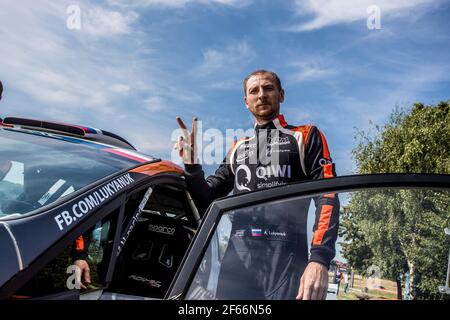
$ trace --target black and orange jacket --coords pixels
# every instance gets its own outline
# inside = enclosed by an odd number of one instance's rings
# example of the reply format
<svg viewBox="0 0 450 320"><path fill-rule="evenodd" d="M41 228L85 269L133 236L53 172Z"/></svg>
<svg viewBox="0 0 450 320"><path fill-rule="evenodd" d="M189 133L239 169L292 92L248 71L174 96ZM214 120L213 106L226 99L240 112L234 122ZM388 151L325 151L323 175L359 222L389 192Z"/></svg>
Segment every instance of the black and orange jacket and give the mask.
<svg viewBox="0 0 450 320"><path fill-rule="evenodd" d="M200 165L185 165L187 186L197 206L202 212L215 199L228 195L233 189L233 194L278 186L293 182L327 178L336 176L334 167L325 137L317 127L309 125L295 127L287 124L283 116L279 115L274 121L262 126L255 125L255 136L239 140L232 147L223 162L214 174L205 179L203 170ZM335 244L337 237L339 221L339 200L333 193L315 198L316 210L316 216L310 254L310 261L316 261L328 267L335 254Z"/></svg>

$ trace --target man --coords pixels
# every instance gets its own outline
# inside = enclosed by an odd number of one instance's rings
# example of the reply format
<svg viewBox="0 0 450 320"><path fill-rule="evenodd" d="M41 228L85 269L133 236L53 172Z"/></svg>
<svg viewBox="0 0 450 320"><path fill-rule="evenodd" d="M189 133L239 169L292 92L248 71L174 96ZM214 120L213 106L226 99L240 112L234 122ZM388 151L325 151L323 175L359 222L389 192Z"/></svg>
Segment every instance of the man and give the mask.
<svg viewBox="0 0 450 320"><path fill-rule="evenodd" d="M213 175L206 179L197 159L195 139L197 118L193 120L193 129L190 135L181 118L176 119L184 133L175 146L185 165L187 186L197 206L203 211L216 198L227 195L232 189L234 194L303 180L335 177L335 172L326 141L322 133L314 126L293 127L288 125L280 113L280 105L284 100L285 94L278 76L271 71L257 70L244 79L244 103L255 119L255 137L239 140L228 153L226 158ZM296 299L325 299L328 285L328 267L335 253L335 243L337 236L339 203L336 195L332 194L320 197L316 201L316 222L314 228L314 236L309 261L301 277ZM261 179L257 179L265 169L261 169L263 163L288 174L281 175L269 175ZM256 155L257 159L244 164L240 160L248 160ZM265 159L261 159L260 155L269 156L269 162Z"/></svg>
<svg viewBox="0 0 450 320"><path fill-rule="evenodd" d="M348 276L348 272L344 273L344 293L346 294L348 293L349 281Z"/></svg>
<svg viewBox="0 0 450 320"><path fill-rule="evenodd" d="M340 290L340 284L343 276L341 271L338 269L335 276L335 284L337 284L337 290L336 295L338 295Z"/></svg>

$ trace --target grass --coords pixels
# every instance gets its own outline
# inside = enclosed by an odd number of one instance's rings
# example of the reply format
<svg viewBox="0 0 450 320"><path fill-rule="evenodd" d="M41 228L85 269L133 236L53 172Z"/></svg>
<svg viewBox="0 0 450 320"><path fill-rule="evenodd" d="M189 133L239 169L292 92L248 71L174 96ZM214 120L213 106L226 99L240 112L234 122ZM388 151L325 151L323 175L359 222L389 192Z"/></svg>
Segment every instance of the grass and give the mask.
<svg viewBox="0 0 450 320"><path fill-rule="evenodd" d="M367 294L363 292L363 289L366 285L367 279L357 275L355 275L354 283L354 287L349 289L347 294L344 293L344 285L342 280L341 282L337 299L340 300L358 300L365 299L376 300L397 299L397 287L395 282L387 280L380 279L379 285L384 289L370 289Z"/></svg>

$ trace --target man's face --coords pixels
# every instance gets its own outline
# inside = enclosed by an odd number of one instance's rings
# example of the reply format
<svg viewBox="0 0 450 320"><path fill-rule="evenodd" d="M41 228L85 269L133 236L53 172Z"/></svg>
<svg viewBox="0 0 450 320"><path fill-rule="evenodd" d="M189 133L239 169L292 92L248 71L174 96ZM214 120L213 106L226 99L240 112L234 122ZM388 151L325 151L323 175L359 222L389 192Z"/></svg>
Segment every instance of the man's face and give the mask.
<svg viewBox="0 0 450 320"><path fill-rule="evenodd" d="M271 74L263 73L265 74L256 74L248 79L246 89L246 95L244 98L246 104L251 113L254 115L257 120L270 121L274 119L279 113L280 105L284 100L284 90L279 90L274 79Z"/></svg>

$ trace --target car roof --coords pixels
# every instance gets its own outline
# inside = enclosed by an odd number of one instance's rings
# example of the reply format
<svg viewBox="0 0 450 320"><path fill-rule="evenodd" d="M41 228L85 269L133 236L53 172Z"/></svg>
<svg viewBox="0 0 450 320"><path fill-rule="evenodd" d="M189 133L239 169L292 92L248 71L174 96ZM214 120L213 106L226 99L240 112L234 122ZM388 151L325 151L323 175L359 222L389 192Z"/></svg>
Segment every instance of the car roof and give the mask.
<svg viewBox="0 0 450 320"><path fill-rule="evenodd" d="M123 148L125 149L136 150L134 146L126 140L118 135L107 131L95 128L78 125L32 119L13 117L7 117L2 121L0 118L0 125L7 127L12 127L16 129L29 129L46 132L66 135L86 140L107 144L111 146Z"/></svg>

